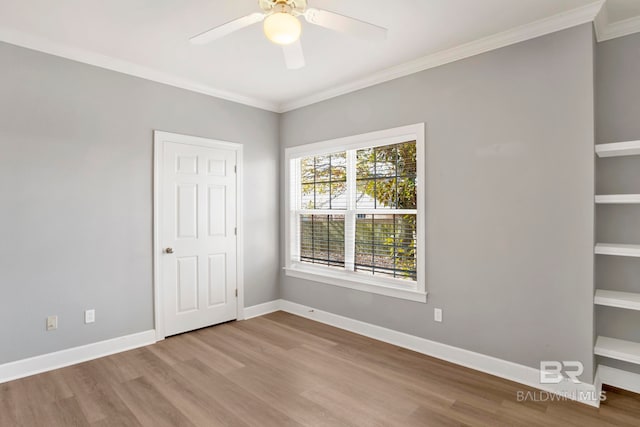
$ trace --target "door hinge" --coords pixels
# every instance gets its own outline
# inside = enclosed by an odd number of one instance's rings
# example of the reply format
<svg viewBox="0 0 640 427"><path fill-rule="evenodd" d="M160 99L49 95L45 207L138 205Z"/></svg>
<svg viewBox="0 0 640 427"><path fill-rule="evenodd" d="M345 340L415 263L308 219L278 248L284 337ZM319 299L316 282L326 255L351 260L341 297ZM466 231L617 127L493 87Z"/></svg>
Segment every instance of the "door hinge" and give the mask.
<svg viewBox="0 0 640 427"><path fill-rule="evenodd" d="M234 235L238 236L237 235L237 227L235 227L234 230Z"/></svg>
<svg viewBox="0 0 640 427"><path fill-rule="evenodd" d="M238 289L235 289L235 296L238 297Z"/></svg>
<svg viewBox="0 0 640 427"><path fill-rule="evenodd" d="M237 165L234 165L234 173L237 173Z"/></svg>

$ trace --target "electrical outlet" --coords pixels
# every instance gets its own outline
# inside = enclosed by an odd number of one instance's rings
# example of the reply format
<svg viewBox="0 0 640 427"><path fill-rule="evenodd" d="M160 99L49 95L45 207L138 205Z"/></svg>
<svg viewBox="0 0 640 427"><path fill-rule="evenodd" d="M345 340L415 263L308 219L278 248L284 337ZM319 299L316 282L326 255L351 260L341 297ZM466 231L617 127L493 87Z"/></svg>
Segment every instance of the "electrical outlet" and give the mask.
<svg viewBox="0 0 640 427"><path fill-rule="evenodd" d="M46 326L46 330L49 331L56 330L58 327L58 317L55 315L51 316L50 315L47 319Z"/></svg>
<svg viewBox="0 0 640 427"><path fill-rule="evenodd" d="M89 310L85 310L85 324L94 323L95 321L95 309L91 309Z"/></svg>
<svg viewBox="0 0 640 427"><path fill-rule="evenodd" d="M434 320L437 322L442 322L442 309L438 308L435 308L434 311Z"/></svg>

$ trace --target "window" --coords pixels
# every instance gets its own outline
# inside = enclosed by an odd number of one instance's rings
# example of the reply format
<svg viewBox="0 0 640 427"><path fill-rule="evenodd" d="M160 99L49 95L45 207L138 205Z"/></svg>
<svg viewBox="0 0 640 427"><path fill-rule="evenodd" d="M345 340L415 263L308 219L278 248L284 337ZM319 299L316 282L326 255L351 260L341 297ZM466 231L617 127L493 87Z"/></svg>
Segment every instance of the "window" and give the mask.
<svg viewBox="0 0 640 427"><path fill-rule="evenodd" d="M286 150L287 174L287 275L417 301L426 301L424 278L424 135L424 125L420 124L369 134L295 147Z"/></svg>

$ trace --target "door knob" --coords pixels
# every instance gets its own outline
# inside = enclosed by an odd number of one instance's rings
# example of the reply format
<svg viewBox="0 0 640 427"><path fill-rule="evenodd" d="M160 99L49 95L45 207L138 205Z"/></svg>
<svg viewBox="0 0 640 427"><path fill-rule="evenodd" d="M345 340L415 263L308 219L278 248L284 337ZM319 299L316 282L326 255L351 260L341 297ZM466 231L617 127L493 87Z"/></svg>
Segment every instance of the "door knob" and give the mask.
<svg viewBox="0 0 640 427"><path fill-rule="evenodd" d="M174 252L173 248L169 247L170 248L166 248L165 251L168 254L172 254Z"/></svg>

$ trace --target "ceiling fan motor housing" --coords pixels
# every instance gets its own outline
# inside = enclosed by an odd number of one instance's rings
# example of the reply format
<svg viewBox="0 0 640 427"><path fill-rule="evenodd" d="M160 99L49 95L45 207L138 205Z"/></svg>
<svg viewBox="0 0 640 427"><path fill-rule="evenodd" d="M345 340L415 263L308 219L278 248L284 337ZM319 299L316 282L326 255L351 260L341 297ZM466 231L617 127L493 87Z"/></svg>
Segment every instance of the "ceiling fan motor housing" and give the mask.
<svg viewBox="0 0 640 427"><path fill-rule="evenodd" d="M307 7L307 0L259 0L259 4L261 8L265 13L269 14L275 12L282 12L289 13L295 15L299 15L303 14Z"/></svg>

